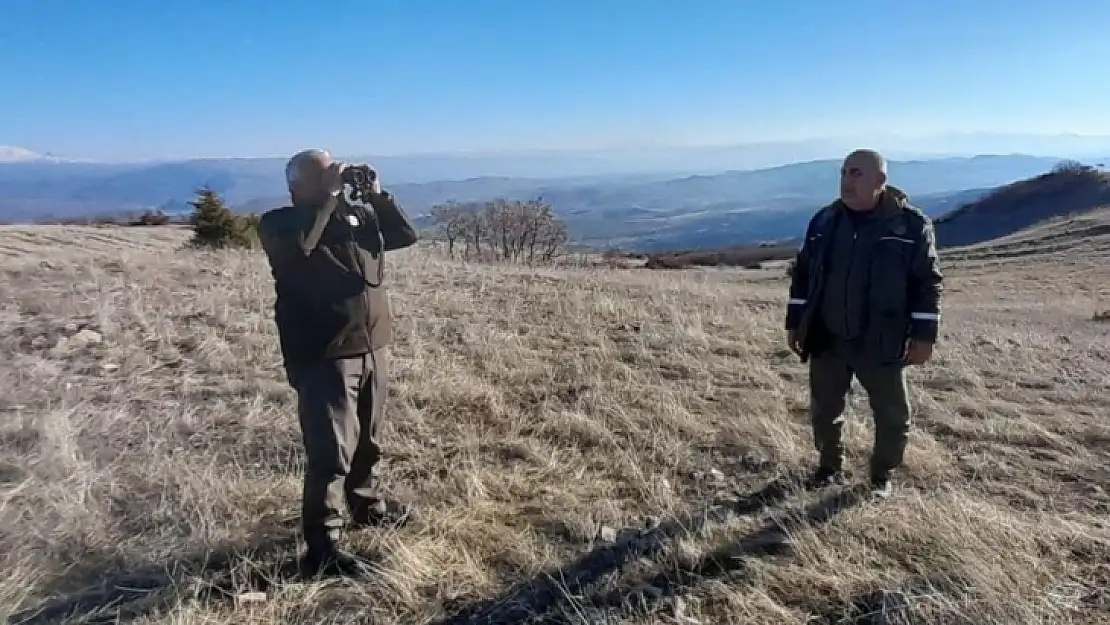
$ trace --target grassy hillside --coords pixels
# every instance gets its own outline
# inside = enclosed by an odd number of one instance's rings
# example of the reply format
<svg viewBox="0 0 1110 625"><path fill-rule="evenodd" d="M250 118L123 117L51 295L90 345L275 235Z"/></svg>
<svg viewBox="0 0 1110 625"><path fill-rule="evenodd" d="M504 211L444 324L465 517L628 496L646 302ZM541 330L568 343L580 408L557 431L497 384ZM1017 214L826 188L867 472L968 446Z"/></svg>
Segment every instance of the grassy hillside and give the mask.
<svg viewBox="0 0 1110 625"><path fill-rule="evenodd" d="M1110 422L1110 325L1094 320L1110 306L1110 271L1105 246L1051 260L1013 250L1001 258L946 256L949 291L936 361L911 373L916 413L904 480L888 502L865 501L854 487L807 494L791 486L814 458L807 421L806 370L786 351L781 328L786 291L784 272L531 269L458 264L422 248L398 253L389 272L398 326L393 363L385 476L421 503L422 519L406 529L349 535L349 544L375 562L376 576L361 582L301 582L292 578L302 462L292 394L283 380L271 316L272 288L259 254L182 251L188 232L166 228L0 228L0 387L0 616L16 615L14 622L55 622L72 612L76 622L185 623L511 623L684 623L1097 623L1110 611ZM851 399L847 443L861 482L872 433L864 392Z"/></svg>
<svg viewBox="0 0 1110 625"><path fill-rule="evenodd" d="M1070 264L1077 258L1085 256L1095 258L1110 256L1110 206L1103 206L1074 215L1056 217L1039 224L987 242L947 249L942 254L949 259L963 261L968 265L972 261L1002 263L1030 261Z"/></svg>
<svg viewBox="0 0 1110 625"><path fill-rule="evenodd" d="M1093 167L1073 163L1063 164L1044 174L1004 186L935 219L938 246L964 246L993 240L1059 217L1083 213L1110 204L1110 174Z"/></svg>

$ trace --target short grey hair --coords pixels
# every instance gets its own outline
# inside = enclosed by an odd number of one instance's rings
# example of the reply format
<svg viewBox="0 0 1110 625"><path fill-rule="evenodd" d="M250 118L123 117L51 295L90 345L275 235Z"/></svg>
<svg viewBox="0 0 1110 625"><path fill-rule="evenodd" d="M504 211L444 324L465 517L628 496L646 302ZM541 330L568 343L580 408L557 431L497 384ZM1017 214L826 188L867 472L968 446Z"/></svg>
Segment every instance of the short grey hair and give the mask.
<svg viewBox="0 0 1110 625"><path fill-rule="evenodd" d="M885 175L888 174L887 160L879 151L872 149L857 149L848 155L845 159L846 161L851 159L860 158L865 158L871 162L879 172Z"/></svg>
<svg viewBox="0 0 1110 625"><path fill-rule="evenodd" d="M285 174L287 185L290 189L301 184L301 177L305 170L305 166L309 160L321 164L321 170L324 163L330 163L333 159L330 153L326 150L318 148L314 148L301 151L294 155L287 163L285 170Z"/></svg>

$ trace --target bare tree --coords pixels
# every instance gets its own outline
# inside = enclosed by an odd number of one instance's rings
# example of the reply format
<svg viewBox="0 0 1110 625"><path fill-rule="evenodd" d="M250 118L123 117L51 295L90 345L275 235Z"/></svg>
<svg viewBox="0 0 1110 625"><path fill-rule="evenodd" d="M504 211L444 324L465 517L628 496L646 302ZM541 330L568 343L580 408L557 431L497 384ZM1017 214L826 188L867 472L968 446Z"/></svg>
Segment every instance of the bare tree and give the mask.
<svg viewBox="0 0 1110 625"><path fill-rule="evenodd" d="M1097 170L1093 167L1089 166L1073 159L1065 159L1060 161L1052 168L1051 172L1057 174L1061 174L1082 175L1091 173Z"/></svg>
<svg viewBox="0 0 1110 625"><path fill-rule="evenodd" d="M455 243L460 237L464 235L465 219L463 207L454 201L437 205L432 207L431 216L438 233L446 242L449 256L454 257Z"/></svg>
<svg viewBox="0 0 1110 625"><path fill-rule="evenodd" d="M552 207L541 200L519 201L500 198L481 204L472 203L466 204L448 203L432 208L432 219L439 233L448 243L449 252L453 255L455 240L464 243L463 257L469 260L493 260L518 263L550 262L563 253L568 238L565 224L556 216Z"/></svg>
<svg viewBox="0 0 1110 625"><path fill-rule="evenodd" d="M462 219L463 231L466 243L466 250L465 255L467 259L475 258L482 259L482 242L488 239L487 226L485 215L474 207L465 211Z"/></svg>

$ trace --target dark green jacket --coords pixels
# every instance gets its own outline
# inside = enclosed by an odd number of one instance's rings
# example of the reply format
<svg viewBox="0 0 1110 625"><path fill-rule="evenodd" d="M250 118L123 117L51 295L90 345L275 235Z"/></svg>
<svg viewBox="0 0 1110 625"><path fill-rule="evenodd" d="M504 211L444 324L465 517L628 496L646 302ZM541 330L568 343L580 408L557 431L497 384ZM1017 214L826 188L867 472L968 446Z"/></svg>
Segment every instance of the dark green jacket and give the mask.
<svg viewBox="0 0 1110 625"><path fill-rule="evenodd" d="M359 356L392 342L392 318L388 297L381 283L384 273L384 252L412 246L418 239L416 230L407 215L387 192L372 199L373 213L335 197L321 205L284 207L266 212L259 222L259 236L270 265L276 292L275 317L284 363Z"/></svg>
<svg viewBox="0 0 1110 625"><path fill-rule="evenodd" d="M786 328L797 331L802 348L803 361L829 347L837 335L826 324L827 312L836 310L837 302L825 302L824 298L831 290L843 298L846 308L840 312L850 316L846 326L859 329L853 340L865 358L878 365L902 361L907 338L935 342L938 336L943 276L939 267L932 221L911 203L904 192L890 185L868 222L847 245L834 245L834 238L849 209L838 200L820 210L810 221L796 259L790 284L786 320ZM853 278L830 287L828 280L834 254L854 254Z"/></svg>

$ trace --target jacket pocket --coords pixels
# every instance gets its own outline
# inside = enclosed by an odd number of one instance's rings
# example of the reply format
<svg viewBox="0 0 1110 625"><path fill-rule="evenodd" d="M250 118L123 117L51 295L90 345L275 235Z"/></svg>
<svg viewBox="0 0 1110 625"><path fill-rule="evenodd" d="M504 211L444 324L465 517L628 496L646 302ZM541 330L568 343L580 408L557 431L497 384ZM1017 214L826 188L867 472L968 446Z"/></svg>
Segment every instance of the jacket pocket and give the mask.
<svg viewBox="0 0 1110 625"><path fill-rule="evenodd" d="M904 358L906 342L909 328L908 321L902 316L885 312L881 312L877 319L877 326L872 334L875 338L876 343L874 347L877 356L882 363L890 364L899 362Z"/></svg>
<svg viewBox="0 0 1110 625"><path fill-rule="evenodd" d="M873 307L879 311L893 313L904 312L908 298L909 275L911 266L913 250L913 240L892 236L883 236L876 242L872 255L870 293Z"/></svg>
<svg viewBox="0 0 1110 625"><path fill-rule="evenodd" d="M872 347L884 363L900 362L904 355L906 338L908 333L908 298L909 274L914 246L913 239L892 235L883 235L876 241L872 256L870 295L870 315L874 326L871 333L874 338Z"/></svg>

